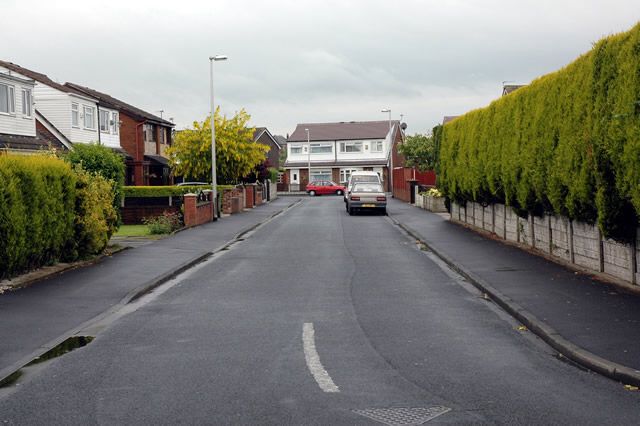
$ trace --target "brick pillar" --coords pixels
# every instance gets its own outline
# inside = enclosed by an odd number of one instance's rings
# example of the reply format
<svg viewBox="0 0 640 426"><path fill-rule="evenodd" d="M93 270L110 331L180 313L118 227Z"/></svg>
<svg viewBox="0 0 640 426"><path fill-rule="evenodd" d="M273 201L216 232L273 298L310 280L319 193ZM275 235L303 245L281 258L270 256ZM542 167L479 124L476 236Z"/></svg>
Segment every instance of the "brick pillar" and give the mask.
<svg viewBox="0 0 640 426"><path fill-rule="evenodd" d="M252 185L248 185L246 186L245 187L245 199L246 201L245 208L253 208L254 206L254 189Z"/></svg>
<svg viewBox="0 0 640 426"><path fill-rule="evenodd" d="M190 193L184 195L184 218L185 226L187 227L196 226L196 203L197 195Z"/></svg>

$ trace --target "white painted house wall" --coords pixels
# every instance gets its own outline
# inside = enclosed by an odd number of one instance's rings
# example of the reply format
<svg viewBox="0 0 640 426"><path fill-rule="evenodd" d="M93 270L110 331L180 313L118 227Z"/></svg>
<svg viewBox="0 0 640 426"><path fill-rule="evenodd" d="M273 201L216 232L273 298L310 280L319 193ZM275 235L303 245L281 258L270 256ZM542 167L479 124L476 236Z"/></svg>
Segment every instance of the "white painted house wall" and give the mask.
<svg viewBox="0 0 640 426"><path fill-rule="evenodd" d="M73 143L86 143L98 141L98 132L97 101L90 98L62 91L37 81L33 93L34 107L64 135ZM83 105L93 109L94 117L94 129L83 127ZM72 126L71 102L80 104L79 126L76 127ZM23 79L27 79L27 77L19 73L12 71L0 66L0 72L4 72Z"/></svg>
<svg viewBox="0 0 640 426"><path fill-rule="evenodd" d="M106 131L100 126L100 141L103 145L114 148L120 147L119 115L118 111L100 106L99 108L100 112L99 117L99 125L103 124L102 123L101 119L103 111L104 112L108 113L108 122L104 124L106 124Z"/></svg>
<svg viewBox="0 0 640 426"><path fill-rule="evenodd" d="M31 80L13 77L0 72L0 84L6 85L13 88L13 93L14 111L5 113L0 111L0 133L6 134L36 137L35 114L33 104L33 94L35 83ZM23 100L22 89L31 90L32 98L31 114L27 115L23 114Z"/></svg>

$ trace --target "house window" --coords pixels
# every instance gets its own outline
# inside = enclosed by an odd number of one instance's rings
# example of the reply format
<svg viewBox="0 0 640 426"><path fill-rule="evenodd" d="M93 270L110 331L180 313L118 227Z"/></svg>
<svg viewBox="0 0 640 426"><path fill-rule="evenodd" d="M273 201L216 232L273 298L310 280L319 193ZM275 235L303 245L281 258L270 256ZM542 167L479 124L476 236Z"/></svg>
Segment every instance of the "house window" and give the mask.
<svg viewBox="0 0 640 426"><path fill-rule="evenodd" d="M348 153L353 152L362 152L362 143L363 142L360 141L356 142L341 142L340 145L340 152L344 152Z"/></svg>
<svg viewBox="0 0 640 426"><path fill-rule="evenodd" d="M160 143L162 144L166 144L166 128L160 128Z"/></svg>
<svg viewBox="0 0 640 426"><path fill-rule="evenodd" d="M75 127L79 127L79 105L76 103L72 103L71 107L72 115L72 126Z"/></svg>
<svg viewBox="0 0 640 426"><path fill-rule="evenodd" d="M111 133L115 135L117 135L119 130L119 117L117 112L113 112L112 115L112 119L110 124L111 126Z"/></svg>
<svg viewBox="0 0 640 426"><path fill-rule="evenodd" d="M0 84L0 112L2 113L15 114L15 91L14 87L4 84Z"/></svg>
<svg viewBox="0 0 640 426"><path fill-rule="evenodd" d="M99 116L99 121L100 131L104 133L109 133L109 122L110 112L108 111L101 110Z"/></svg>
<svg viewBox="0 0 640 426"><path fill-rule="evenodd" d="M310 145L312 154L327 153L331 153L333 152L332 148L332 144L323 144L315 143L317 144L312 144Z"/></svg>
<svg viewBox="0 0 640 426"><path fill-rule="evenodd" d="M281 184L284 183L284 173L282 172L278 172L277 177L277 183Z"/></svg>
<svg viewBox="0 0 640 426"><path fill-rule="evenodd" d="M153 133L154 127L152 124L144 124L144 141L147 142L155 142L154 131Z"/></svg>
<svg viewBox="0 0 640 426"><path fill-rule="evenodd" d="M22 114L26 117L31 117L32 113L32 93L30 89L27 89L23 88L22 91Z"/></svg>
<svg viewBox="0 0 640 426"><path fill-rule="evenodd" d="M343 183L347 183L350 177L353 172L358 171L357 169L341 169L340 172L340 182Z"/></svg>
<svg viewBox="0 0 640 426"><path fill-rule="evenodd" d="M95 129L94 108L92 107L83 106L83 108L84 128L89 129Z"/></svg>
<svg viewBox="0 0 640 426"><path fill-rule="evenodd" d="M302 147L300 146L291 146L291 154L301 154L302 152Z"/></svg>
<svg viewBox="0 0 640 426"><path fill-rule="evenodd" d="M371 143L371 152L377 152L379 153L383 151L383 141L374 141L372 142Z"/></svg>
<svg viewBox="0 0 640 426"><path fill-rule="evenodd" d="M311 170L311 177L310 181L330 181L331 179L331 170Z"/></svg>

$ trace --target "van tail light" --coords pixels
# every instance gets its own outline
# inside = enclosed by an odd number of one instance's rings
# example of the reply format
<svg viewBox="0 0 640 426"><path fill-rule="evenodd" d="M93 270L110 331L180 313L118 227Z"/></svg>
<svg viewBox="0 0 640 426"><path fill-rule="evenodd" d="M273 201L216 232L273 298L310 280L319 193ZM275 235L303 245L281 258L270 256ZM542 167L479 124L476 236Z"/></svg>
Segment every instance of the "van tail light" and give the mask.
<svg viewBox="0 0 640 426"><path fill-rule="evenodd" d="M360 197L358 196L352 196L351 195L350 200L355 201L360 201Z"/></svg>
<svg viewBox="0 0 640 426"><path fill-rule="evenodd" d="M388 200L386 198L386 196L380 196L376 197L376 200L379 201L384 201Z"/></svg>

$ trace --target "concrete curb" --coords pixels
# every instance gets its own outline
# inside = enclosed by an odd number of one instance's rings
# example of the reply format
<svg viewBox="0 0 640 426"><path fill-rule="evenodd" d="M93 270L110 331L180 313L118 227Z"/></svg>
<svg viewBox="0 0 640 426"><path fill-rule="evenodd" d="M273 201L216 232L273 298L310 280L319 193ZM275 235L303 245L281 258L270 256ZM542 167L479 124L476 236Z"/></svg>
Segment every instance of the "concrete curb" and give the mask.
<svg viewBox="0 0 640 426"><path fill-rule="evenodd" d="M488 295L494 302L565 357L590 370L622 383L636 386L640 386L640 371L633 369L603 358L588 351L574 344L562 336L553 328L533 315L510 298L500 292L484 280L455 261L432 245L428 243L424 237L406 225L400 222L390 214L389 216L393 222L404 230L410 235L428 248L454 270L464 277L477 288Z"/></svg>
<svg viewBox="0 0 640 426"><path fill-rule="evenodd" d="M192 259L184 262L176 267L148 281L127 293L120 301L108 308L103 312L84 322L41 346L35 351L22 358L18 361L7 367L0 369L0 389L6 381L11 382L10 377L23 368L33 360L39 357L60 344L66 340L115 312L119 310L124 306L141 297L156 288L189 269L206 260L235 243L241 240L244 235L265 224L277 216L285 212L298 205L302 200L297 200L259 222L238 233L234 238L224 243L214 250L210 251L204 252Z"/></svg>

